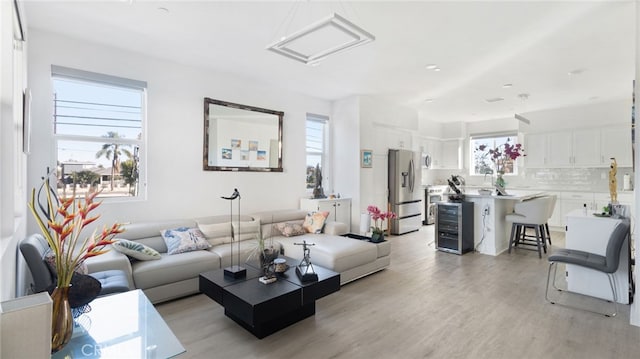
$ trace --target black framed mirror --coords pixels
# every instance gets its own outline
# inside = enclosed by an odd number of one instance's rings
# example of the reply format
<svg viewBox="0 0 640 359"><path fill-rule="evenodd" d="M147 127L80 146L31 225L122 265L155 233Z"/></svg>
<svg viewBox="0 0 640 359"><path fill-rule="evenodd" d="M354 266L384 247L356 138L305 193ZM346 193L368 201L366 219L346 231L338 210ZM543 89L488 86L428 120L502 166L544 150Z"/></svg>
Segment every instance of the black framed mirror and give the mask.
<svg viewBox="0 0 640 359"><path fill-rule="evenodd" d="M282 172L282 129L284 112L227 102L208 98L204 98L204 126L203 171L246 171L269 172Z"/></svg>

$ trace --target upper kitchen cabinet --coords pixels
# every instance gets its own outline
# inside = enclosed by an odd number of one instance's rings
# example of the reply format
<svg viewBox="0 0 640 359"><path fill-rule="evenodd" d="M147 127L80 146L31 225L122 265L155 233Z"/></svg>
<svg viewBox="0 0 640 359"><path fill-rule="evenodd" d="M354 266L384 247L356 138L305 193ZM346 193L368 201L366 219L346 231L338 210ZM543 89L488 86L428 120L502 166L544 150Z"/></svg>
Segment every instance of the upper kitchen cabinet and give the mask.
<svg viewBox="0 0 640 359"><path fill-rule="evenodd" d="M540 134L536 133L526 135L525 140L524 146L526 155L524 158L525 168L542 168L547 167L547 144L548 134L544 133Z"/></svg>
<svg viewBox="0 0 640 359"><path fill-rule="evenodd" d="M441 158L442 150L442 143L440 140L422 137L417 139L418 147L413 150L419 151L426 155L430 156L431 162L430 168L434 169L441 168L441 164L442 162Z"/></svg>
<svg viewBox="0 0 640 359"><path fill-rule="evenodd" d="M606 127L604 128L596 128L578 129L571 131L562 131L547 133L534 133L525 135L525 147L526 153L525 162L526 168L568 168L572 167L589 168L608 167L610 163L610 158L615 157L620 167L631 167L631 146L630 133L627 127Z"/></svg>
<svg viewBox="0 0 640 359"><path fill-rule="evenodd" d="M441 168L446 169L461 169L461 164L460 157L461 141L458 139L454 139L452 140L446 140L442 141L442 163Z"/></svg>
<svg viewBox="0 0 640 359"><path fill-rule="evenodd" d="M601 146L602 160L606 165L610 164L610 158L615 157L619 167L632 167L633 164L632 159L631 126L617 126L615 127L609 127L602 129Z"/></svg>

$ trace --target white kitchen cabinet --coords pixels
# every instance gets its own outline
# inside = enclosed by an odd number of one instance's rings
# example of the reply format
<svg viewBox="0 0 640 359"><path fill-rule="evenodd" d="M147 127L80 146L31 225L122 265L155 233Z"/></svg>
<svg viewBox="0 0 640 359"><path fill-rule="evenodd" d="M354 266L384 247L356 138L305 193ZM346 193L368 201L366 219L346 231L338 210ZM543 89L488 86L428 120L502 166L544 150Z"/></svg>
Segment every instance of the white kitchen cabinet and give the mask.
<svg viewBox="0 0 640 359"><path fill-rule="evenodd" d="M572 161L573 154L572 149L572 133L569 131L564 131L560 132L555 132L547 134L547 146L546 151L548 160L547 161L547 167L556 168L571 167L573 162Z"/></svg>
<svg viewBox="0 0 640 359"><path fill-rule="evenodd" d="M576 167L598 167L603 165L601 153L601 130L599 129L589 128L591 129L577 129L572 132L572 165Z"/></svg>
<svg viewBox="0 0 640 359"><path fill-rule="evenodd" d="M612 127L603 128L601 132L601 159L604 164L610 164L610 158L615 157L619 167L632 167L632 154L631 131L630 126L618 126Z"/></svg>
<svg viewBox="0 0 640 359"><path fill-rule="evenodd" d="M527 134L525 137L525 142L524 146L526 155L524 158L525 162L525 168L543 168L547 167L547 142L548 134L544 133L541 134L537 133L532 134Z"/></svg>
<svg viewBox="0 0 640 359"><path fill-rule="evenodd" d="M351 199L347 198L325 199L318 199L302 198L300 201L300 208L309 211L329 212L329 216L327 218L327 222L338 222L346 224L350 229L351 223Z"/></svg>
<svg viewBox="0 0 640 359"><path fill-rule="evenodd" d="M448 169L460 169L460 155L461 141L457 139L452 140L446 140L442 141L442 163L441 168Z"/></svg>
<svg viewBox="0 0 640 359"><path fill-rule="evenodd" d="M610 163L610 157L616 157L619 167L626 167L631 166L631 148L630 139L625 139L624 134L631 135L617 127L606 127L602 128L588 128L554 132L529 134L525 136L526 151L525 164L527 168L599 168L608 167Z"/></svg>

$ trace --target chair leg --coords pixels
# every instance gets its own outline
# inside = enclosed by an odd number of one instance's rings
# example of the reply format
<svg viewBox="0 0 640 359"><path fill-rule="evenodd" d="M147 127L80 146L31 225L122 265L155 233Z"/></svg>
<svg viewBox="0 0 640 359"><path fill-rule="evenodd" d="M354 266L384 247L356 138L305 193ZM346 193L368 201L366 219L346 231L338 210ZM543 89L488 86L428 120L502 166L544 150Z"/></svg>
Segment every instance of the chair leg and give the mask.
<svg viewBox="0 0 640 359"><path fill-rule="evenodd" d="M546 242L548 237L547 237L544 225L540 225L539 227L542 235L542 247L544 251L545 255L547 252L547 246Z"/></svg>
<svg viewBox="0 0 640 359"><path fill-rule="evenodd" d="M550 246L552 245L550 233L549 227L548 223L545 223L545 227L547 235L547 238Z"/></svg>
<svg viewBox="0 0 640 359"><path fill-rule="evenodd" d="M549 290L549 284L551 276L551 272L552 266L554 269L553 276L553 280L551 280L551 284L557 291L564 292L564 290L557 288L555 282L557 275L557 262L550 262L548 269L548 273L547 278L545 292L545 300L552 304L556 304L568 308L581 310L592 313L597 314L603 315L607 317L612 317L616 316L618 311L617 304L618 299L617 296L617 286L615 282L615 278L613 273L606 273L612 290L614 307L614 312L611 314L598 312L570 305L557 302L549 298L548 294Z"/></svg>
<svg viewBox="0 0 640 359"><path fill-rule="evenodd" d="M542 258L541 243L541 236L543 240L545 239L541 235L539 226L535 226L535 230L537 249L539 257L540 258Z"/></svg>
<svg viewBox="0 0 640 359"><path fill-rule="evenodd" d="M515 240L515 233L516 225L514 222L512 225L510 239L509 237L509 242L508 253L511 253L513 241Z"/></svg>

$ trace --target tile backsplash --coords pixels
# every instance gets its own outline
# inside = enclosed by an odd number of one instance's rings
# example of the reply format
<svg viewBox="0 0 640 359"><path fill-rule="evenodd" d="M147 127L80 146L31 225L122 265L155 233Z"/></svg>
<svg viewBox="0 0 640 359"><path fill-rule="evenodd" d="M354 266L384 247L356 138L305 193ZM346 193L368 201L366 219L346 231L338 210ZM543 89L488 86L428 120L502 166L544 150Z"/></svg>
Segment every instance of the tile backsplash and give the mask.
<svg viewBox="0 0 640 359"><path fill-rule="evenodd" d="M569 190L603 192L609 192L608 181L609 168L562 168L558 169L524 169L516 176L505 176L508 188L525 187L552 190ZM423 169L422 174L422 185L441 184L447 184L446 179L453 175L461 175L466 181L466 185L481 186L492 186L491 176L471 176L464 170ZM631 177L633 186L634 173L631 167L619 167L617 171L617 184L620 191L623 189L623 181L624 175L628 173Z"/></svg>

